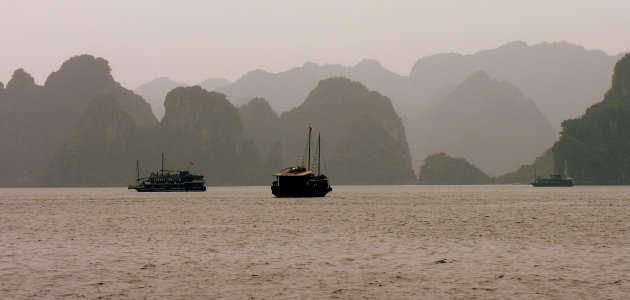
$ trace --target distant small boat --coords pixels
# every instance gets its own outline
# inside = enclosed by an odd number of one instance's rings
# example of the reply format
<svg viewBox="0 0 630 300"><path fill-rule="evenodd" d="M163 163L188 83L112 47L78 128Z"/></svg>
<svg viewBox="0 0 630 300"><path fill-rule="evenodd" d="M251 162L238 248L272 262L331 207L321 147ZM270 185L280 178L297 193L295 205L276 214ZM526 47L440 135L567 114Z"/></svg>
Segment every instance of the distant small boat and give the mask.
<svg viewBox="0 0 630 300"><path fill-rule="evenodd" d="M573 186L573 182L571 178L562 178L562 176L558 174L551 174L549 178L543 178L539 177L535 178L533 182L531 184L535 187L571 187Z"/></svg>
<svg viewBox="0 0 630 300"><path fill-rule="evenodd" d="M311 133L312 129L309 125L308 142L308 162L307 167L300 166L283 169L280 173L274 174L276 178L271 187L272 193L277 197L324 197L327 193L332 191L327 177L320 172L321 139L318 135L318 144L316 149L317 153L317 175L315 175L311 169L310 159L311 149Z"/></svg>
<svg viewBox="0 0 630 300"><path fill-rule="evenodd" d="M189 172L189 170L164 170L164 156L162 153L162 166L161 171L153 172L147 177L140 178L139 173L139 164L137 160L137 177L136 184L129 185L128 189L140 192L176 192L199 191L199 192L206 191L204 176L203 174L194 174ZM192 161L189 165L193 165Z"/></svg>
<svg viewBox="0 0 630 300"><path fill-rule="evenodd" d="M558 174L551 173L549 178L543 178L536 175L536 168L534 164L534 181L530 183L535 187L571 187L574 185L572 179L568 177L566 178L562 178L562 175ZM564 166L564 172L568 175L568 165L565 159Z"/></svg>

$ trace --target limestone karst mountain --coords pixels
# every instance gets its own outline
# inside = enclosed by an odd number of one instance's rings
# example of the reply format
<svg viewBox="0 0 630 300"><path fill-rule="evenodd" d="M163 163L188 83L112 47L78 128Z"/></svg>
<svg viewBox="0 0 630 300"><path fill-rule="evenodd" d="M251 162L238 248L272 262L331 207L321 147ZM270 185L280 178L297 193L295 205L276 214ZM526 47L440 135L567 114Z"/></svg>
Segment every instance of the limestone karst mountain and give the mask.
<svg viewBox="0 0 630 300"><path fill-rule="evenodd" d="M418 179L419 184L438 185L460 185L483 184L493 183L493 179L480 170L475 166L471 164L462 158L453 158L442 152L427 156L420 171Z"/></svg>
<svg viewBox="0 0 630 300"><path fill-rule="evenodd" d="M552 148L555 157L556 169L561 172L567 166L569 175L573 178L576 184L630 184L630 53L616 63L612 80L612 87L605 93L602 101L589 107L583 115L578 118L567 120L562 123L563 128L560 139Z"/></svg>
<svg viewBox="0 0 630 300"><path fill-rule="evenodd" d="M166 97L166 113L159 125L151 128L138 127L133 119L121 109L114 98L109 95L96 97L82 116L74 135L53 158L47 170L45 185L54 186L119 186L131 183L136 176L135 161L139 159L144 177L151 171L161 169L161 152L166 156L165 169L185 169L189 166L198 172L205 173L207 185L239 185L266 184L270 170L261 158L257 149L253 142L242 139L242 124L236 108L228 102L223 94L205 91L199 86L174 88Z"/></svg>
<svg viewBox="0 0 630 300"><path fill-rule="evenodd" d="M135 158L144 157L149 152L147 148L149 137L146 133L147 129L142 130L136 126L135 121L120 106L114 97L110 95L102 95L94 98L81 116L74 135L56 154L51 160L48 166L42 183L47 186L123 186L134 180L136 173Z"/></svg>
<svg viewBox="0 0 630 300"><path fill-rule="evenodd" d="M166 113L160 124L158 135L159 139L158 149L162 149L174 165L185 165L190 161L194 161L196 168L205 172L208 185L237 185L260 184L266 183L267 177L263 177L264 163L258 150L254 143L243 138L243 125L237 109L220 93L207 91L198 86L191 87L179 87L169 92L165 101Z"/></svg>
<svg viewBox="0 0 630 300"><path fill-rule="evenodd" d="M306 129L309 125L322 132L326 165L330 174L339 173L340 183L404 183L415 176L405 162L410 152L417 168L428 154L442 151L453 156L463 157L490 175L498 175L530 162L550 145L544 118L557 125L561 120L597 101L608 87L613 65L618 57L566 43L546 43L531 46L518 42L468 55L445 54L421 58L407 77L390 72L374 60L365 60L352 67L307 63L301 67L277 74L254 70L232 85L220 80L209 80L206 84L224 92L227 97L194 89L176 93L171 112L176 118L159 123L144 100L115 81L106 60L88 55L71 57L40 86L25 70L17 70L10 81L0 85L0 163L0 186L33 186L45 182L44 170L51 165L55 154L66 155L79 148L89 129L81 118L93 119L108 130L121 129L96 117L100 110L87 111L93 101L109 103L112 111L129 117L135 126L125 127L139 135L137 139L154 148L167 148L170 157L213 154L204 164L226 172L215 178L218 184L239 184L252 183L267 170L298 163L304 151ZM623 136L625 120L617 116L613 109L624 109L623 69L615 74L613 86L602 103L589 108L582 121L566 121L564 137L554 150L567 161L572 177L574 168L585 170L598 164L580 157L585 152L592 157L618 157L610 149L625 149L622 142L606 138L599 147L591 138L606 136L601 122L612 124L608 130L615 139ZM483 88L463 89L470 74L481 70L492 80L477 80ZM171 148L173 138L179 143L204 141L188 149ZM618 159L613 166L621 170L613 173L625 178L624 159ZM348 165L366 177L352 176L344 172ZM154 157L152 164L159 163L159 151L139 154ZM540 134L535 136L512 128L510 124L521 124L521 129ZM372 161L379 161L381 170L391 168L392 172L376 172ZM92 136L107 140L106 132L96 130ZM228 100L243 105L238 109L222 104ZM488 162L481 156L469 156L484 152L494 157ZM216 132L217 127L225 128L226 135ZM239 171L227 170L227 164L232 164ZM531 108L534 101L538 106L538 114ZM516 136L527 142L511 141ZM349 79L331 78L342 74ZM520 116L510 113L522 109ZM248 102L254 97L266 98ZM172 91L172 86L159 92ZM166 96L159 100L163 107ZM467 149L465 154L456 149ZM597 176L604 178L602 170Z"/></svg>
<svg viewBox="0 0 630 300"><path fill-rule="evenodd" d="M411 168L409 153L404 128L389 99L381 94L369 90L359 83L342 77L321 80L300 106L282 114L277 121L279 125L275 125L276 121L268 109L251 110L244 119L259 120L255 122L246 122L245 132L254 130L250 126L263 126L258 124L268 124L277 130L267 132L261 131L261 139L267 143L267 147L279 143L281 147L273 149L271 153L280 150L284 167L306 164L305 152L309 125L313 128L314 137L321 132L322 140L322 171L331 178L331 183L340 184L411 184L415 182L415 177ZM256 100L246 106L266 108L266 103L261 100ZM252 117L250 112L258 112L258 116Z"/></svg>
<svg viewBox="0 0 630 300"><path fill-rule="evenodd" d="M507 81L520 88L526 96L534 101L557 130L563 120L577 116L593 103L593 99L607 89L614 64L619 59L620 55L611 56L599 50L587 50L582 47L565 42L528 45L524 42L519 41L510 43L494 49L480 51L471 55L449 54L439 54L419 59L413 67L410 76L415 85L413 92L419 99L430 101L435 93L441 88L459 84L471 73L482 70L498 80Z"/></svg>
<svg viewBox="0 0 630 300"><path fill-rule="evenodd" d="M254 98L248 103L239 107L238 110L243 123L243 134L244 138L252 140L258 147L262 155L267 155L281 138L277 135L280 131L280 124L278 115L274 112L267 101L261 98Z"/></svg>
<svg viewBox="0 0 630 300"><path fill-rule="evenodd" d="M56 107L46 100L44 88L35 84L33 77L20 68L15 71L11 79L4 90L0 105L0 140L2 144L0 148L0 161L3 165L0 169L0 186L10 187L15 186L27 186L33 184L39 174L39 168L44 166L52 153L49 148L58 146L57 137L57 129L54 114L50 111L55 111ZM67 135L61 133L62 137Z"/></svg>
<svg viewBox="0 0 630 300"><path fill-rule="evenodd" d="M168 92L177 87L184 87L189 85L183 83L174 81L166 77L160 77L143 84L136 88L134 92L143 97L151 106L152 110L157 118L160 119L164 116L165 109L164 102L166 96ZM221 78L208 78L197 85L208 91L213 91L218 87L224 86L230 83L228 80Z"/></svg>
<svg viewBox="0 0 630 300"><path fill-rule="evenodd" d="M432 130L423 140L427 146L422 149L425 154L444 152L451 156L464 158L488 174L494 176L515 170L522 164L530 162L553 144L556 139L553 128L531 99L526 98L520 90L508 82L500 82L491 78L484 72L476 72L439 102L433 114Z"/></svg>
<svg viewBox="0 0 630 300"><path fill-rule="evenodd" d="M130 115L139 126L148 128L157 125L157 120L151 112L150 105L134 92L123 87L112 76L109 64L104 58L96 58L90 55L79 55L71 58L64 63L59 70L49 75L44 86L50 100L65 110L67 115L72 121L76 121L79 115L84 111L91 99L102 94L111 94L117 101L121 108Z"/></svg>
<svg viewBox="0 0 630 300"><path fill-rule="evenodd" d="M69 140L75 129L80 117L92 99L103 94L110 94L116 99L117 103L134 121L139 127L151 127L157 125L157 121L151 111L149 106L141 97L126 89L113 79L107 60L88 55L74 56L65 62L58 71L51 73L43 87L35 84L33 77L21 69L16 71L4 90L0 107L0 139L4 145L0 149L0 160L3 164L0 174L0 186L29 186L38 185L42 180L41 176L53 155L58 151L63 143Z"/></svg>

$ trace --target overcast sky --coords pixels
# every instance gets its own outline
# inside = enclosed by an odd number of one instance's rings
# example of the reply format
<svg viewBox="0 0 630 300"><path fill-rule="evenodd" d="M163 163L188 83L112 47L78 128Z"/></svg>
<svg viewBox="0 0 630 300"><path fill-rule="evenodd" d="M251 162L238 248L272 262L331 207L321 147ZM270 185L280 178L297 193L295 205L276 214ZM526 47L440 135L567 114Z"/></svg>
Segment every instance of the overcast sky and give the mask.
<svg viewBox="0 0 630 300"><path fill-rule="evenodd" d="M317 0L307 1L290 0L248 1L233 0L219 1L115 1L50 1L0 0L0 80L6 84L15 69L23 68L34 76L37 83L43 84L47 76L71 56L87 53L107 59L117 80L130 89L160 76L194 85L209 77L221 77L234 81L247 72L258 68L277 73L308 62L354 65L366 57L376 59L386 68L402 75L408 75L414 62L425 56L446 52L469 54L519 40L532 44L565 41L591 49L599 49L613 55L630 50L630 1L594 0L544 0L512 1L508 0L370 1Z"/></svg>

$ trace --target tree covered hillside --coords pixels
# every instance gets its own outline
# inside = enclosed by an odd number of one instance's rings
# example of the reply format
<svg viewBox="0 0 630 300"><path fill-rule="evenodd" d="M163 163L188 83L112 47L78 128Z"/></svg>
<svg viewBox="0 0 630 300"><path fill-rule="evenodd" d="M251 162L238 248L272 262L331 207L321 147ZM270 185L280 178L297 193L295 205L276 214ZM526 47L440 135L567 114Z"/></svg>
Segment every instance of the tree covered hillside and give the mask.
<svg viewBox="0 0 630 300"><path fill-rule="evenodd" d="M569 173L577 184L630 184L630 53L617 62L612 80L612 86L605 95L602 101L588 108L581 117L564 121L560 140L553 147L557 168L562 168L565 163L568 167Z"/></svg>

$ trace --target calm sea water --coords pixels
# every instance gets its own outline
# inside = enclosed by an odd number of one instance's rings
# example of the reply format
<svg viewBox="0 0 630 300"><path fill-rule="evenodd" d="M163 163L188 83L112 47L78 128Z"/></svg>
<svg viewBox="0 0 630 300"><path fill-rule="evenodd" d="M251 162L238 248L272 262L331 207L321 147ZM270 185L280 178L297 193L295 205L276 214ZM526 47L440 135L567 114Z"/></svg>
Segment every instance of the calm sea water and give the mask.
<svg viewBox="0 0 630 300"><path fill-rule="evenodd" d="M630 187L535 188L528 186L338 186L325 198L301 199L277 199L272 196L268 187L209 188L206 193L135 193L122 188L85 189L0 189L0 299L43 298L175 298L179 299L210 298L427 298L480 298L552 299L565 298L630 298Z"/></svg>

